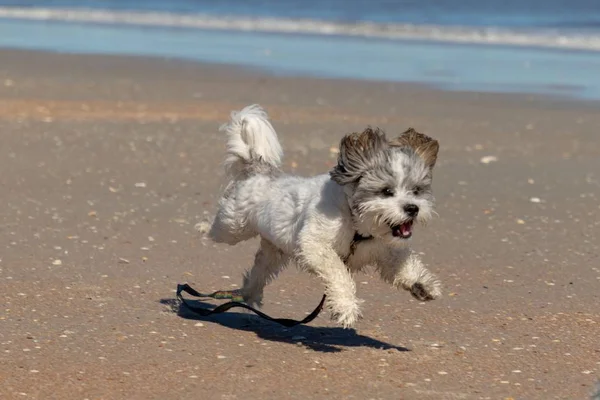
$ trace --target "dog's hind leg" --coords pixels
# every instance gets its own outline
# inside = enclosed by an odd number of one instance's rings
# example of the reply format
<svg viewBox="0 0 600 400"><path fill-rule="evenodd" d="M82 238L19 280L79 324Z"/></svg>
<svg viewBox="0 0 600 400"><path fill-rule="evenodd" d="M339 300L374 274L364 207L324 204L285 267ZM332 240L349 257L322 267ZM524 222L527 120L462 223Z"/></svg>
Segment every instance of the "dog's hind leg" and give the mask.
<svg viewBox="0 0 600 400"><path fill-rule="evenodd" d="M236 209L236 204L234 200L224 197L220 202L220 207L216 215L209 232L209 237L214 241L218 243L225 243L230 245L234 245L238 243L252 238L257 235L257 232L253 231L245 219L245 215L239 215Z"/></svg>
<svg viewBox="0 0 600 400"><path fill-rule="evenodd" d="M251 305L262 305L262 300L264 287L274 279L289 260L282 252L268 241L262 238L260 247L256 254L253 267L245 273L242 291L245 302Z"/></svg>

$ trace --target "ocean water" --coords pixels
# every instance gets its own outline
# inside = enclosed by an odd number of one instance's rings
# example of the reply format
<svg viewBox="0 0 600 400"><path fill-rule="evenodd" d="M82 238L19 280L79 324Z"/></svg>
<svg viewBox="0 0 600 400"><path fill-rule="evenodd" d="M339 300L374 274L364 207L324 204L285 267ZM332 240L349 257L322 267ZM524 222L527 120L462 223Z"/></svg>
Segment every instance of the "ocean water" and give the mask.
<svg viewBox="0 0 600 400"><path fill-rule="evenodd" d="M144 0L80 0L0 1L0 47L34 49L67 52L147 55L243 65L267 69L272 73L427 83L449 90L477 90L501 92L532 92L579 98L600 99L600 0L447 0L443 1L425 0L305 0L301 1L255 0Z"/></svg>

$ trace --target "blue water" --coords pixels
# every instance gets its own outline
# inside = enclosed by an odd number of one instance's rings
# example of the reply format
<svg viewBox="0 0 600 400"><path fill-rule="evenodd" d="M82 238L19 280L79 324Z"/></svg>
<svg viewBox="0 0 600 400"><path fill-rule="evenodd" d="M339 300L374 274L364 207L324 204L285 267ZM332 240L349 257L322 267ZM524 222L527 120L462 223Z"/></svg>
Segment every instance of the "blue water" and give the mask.
<svg viewBox="0 0 600 400"><path fill-rule="evenodd" d="M293 1L275 0L148 0L141 1L123 0L58 0L16 1L0 1L0 5L19 8L88 9L123 11L128 10L168 12L184 14L189 13L203 13L215 15L234 15L239 16L300 18L340 21L403 22L407 23L439 25L490 26L518 27L600 28L600 3L596 0L436 0L300 0Z"/></svg>
<svg viewBox="0 0 600 400"><path fill-rule="evenodd" d="M132 54L216 62L264 68L276 73L428 83L448 90L478 90L504 92L532 92L584 98L600 99L600 0L505 0L501 2L466 0L429 1L355 0L252 1L248 0L182 0L12 1L0 1L0 46L4 47L85 53Z"/></svg>

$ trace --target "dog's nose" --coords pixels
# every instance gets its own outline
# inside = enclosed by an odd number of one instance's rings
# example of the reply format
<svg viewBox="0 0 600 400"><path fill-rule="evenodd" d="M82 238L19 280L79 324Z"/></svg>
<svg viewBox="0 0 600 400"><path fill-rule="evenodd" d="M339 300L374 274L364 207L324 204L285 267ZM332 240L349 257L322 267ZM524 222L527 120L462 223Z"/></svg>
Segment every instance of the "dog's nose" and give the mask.
<svg viewBox="0 0 600 400"><path fill-rule="evenodd" d="M418 213L419 212L419 208L417 205L413 204L408 204L404 206L404 210L407 215L411 217L415 217Z"/></svg>

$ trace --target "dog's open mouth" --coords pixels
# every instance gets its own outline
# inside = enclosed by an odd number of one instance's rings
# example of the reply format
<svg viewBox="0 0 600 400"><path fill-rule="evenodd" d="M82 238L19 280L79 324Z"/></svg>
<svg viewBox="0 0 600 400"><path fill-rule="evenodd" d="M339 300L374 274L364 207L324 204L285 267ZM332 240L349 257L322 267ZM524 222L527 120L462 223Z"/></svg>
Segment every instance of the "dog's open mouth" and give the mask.
<svg viewBox="0 0 600 400"><path fill-rule="evenodd" d="M395 225L391 226L393 236L401 238L406 239L410 238L412 235L412 231L413 221L411 220L398 225Z"/></svg>

